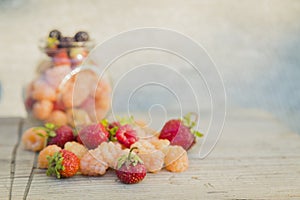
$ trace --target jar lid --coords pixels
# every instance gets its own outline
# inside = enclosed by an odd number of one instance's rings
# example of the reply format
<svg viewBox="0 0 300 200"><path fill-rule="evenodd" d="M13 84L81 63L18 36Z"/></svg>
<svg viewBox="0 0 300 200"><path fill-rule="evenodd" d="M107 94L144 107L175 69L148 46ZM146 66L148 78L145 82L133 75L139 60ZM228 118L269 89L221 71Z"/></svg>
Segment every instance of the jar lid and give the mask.
<svg viewBox="0 0 300 200"><path fill-rule="evenodd" d="M51 30L53 31L50 31L48 36L49 37L40 39L39 44L39 46L40 50L48 54L48 55L52 53L56 52L60 49L79 48L84 48L87 50L91 50L95 45L93 44L95 44L94 40L90 38L88 33L84 31L80 31L76 33L73 37L66 37L62 35L60 31L56 30Z"/></svg>

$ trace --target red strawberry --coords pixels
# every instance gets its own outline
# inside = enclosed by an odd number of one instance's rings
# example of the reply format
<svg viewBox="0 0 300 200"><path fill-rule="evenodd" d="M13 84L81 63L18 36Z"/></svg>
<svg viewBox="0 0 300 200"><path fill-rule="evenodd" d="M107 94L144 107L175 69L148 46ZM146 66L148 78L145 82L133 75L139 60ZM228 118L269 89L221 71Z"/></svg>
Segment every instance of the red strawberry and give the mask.
<svg viewBox="0 0 300 200"><path fill-rule="evenodd" d="M85 127L80 131L78 135L83 144L89 149L94 149L98 147L102 142L104 142L108 141L109 134L103 125L99 123L95 124L92 124Z"/></svg>
<svg viewBox="0 0 300 200"><path fill-rule="evenodd" d="M138 141L138 136L137 138L136 132L129 124L125 124L127 125L120 126L116 132L116 139L127 148L130 148L131 145L137 141Z"/></svg>
<svg viewBox="0 0 300 200"><path fill-rule="evenodd" d="M195 141L195 136L199 137L203 137L201 133L192 129L195 125L195 122L190 121L190 115L192 114L188 114L182 119L174 119L167 122L162 129L160 134L159 139L167 139L169 140L171 145L177 145L181 146L186 150L187 150L192 147L196 140Z"/></svg>
<svg viewBox="0 0 300 200"><path fill-rule="evenodd" d="M129 153L128 155L124 155L119 158L118 161L116 172L117 177L119 178L121 182L128 184L133 184L137 183L141 181L145 178L147 170L143 163L143 162L136 154L132 154L132 150L136 149L137 148L132 148Z"/></svg>
<svg viewBox="0 0 300 200"><path fill-rule="evenodd" d="M61 151L57 152L52 156L48 158L48 163L49 163L47 172L45 173L49 176L53 175L54 174L57 178L66 177L70 177L75 175L79 169L80 163L80 161L78 157L73 153L67 150L59 150Z"/></svg>
<svg viewBox="0 0 300 200"><path fill-rule="evenodd" d="M48 123L46 124L45 125L45 129L48 135L48 145L52 145L54 144L62 148L64 148L65 143L70 142L68 141L73 141L75 140L72 128L66 125L60 126L58 129L54 124Z"/></svg>

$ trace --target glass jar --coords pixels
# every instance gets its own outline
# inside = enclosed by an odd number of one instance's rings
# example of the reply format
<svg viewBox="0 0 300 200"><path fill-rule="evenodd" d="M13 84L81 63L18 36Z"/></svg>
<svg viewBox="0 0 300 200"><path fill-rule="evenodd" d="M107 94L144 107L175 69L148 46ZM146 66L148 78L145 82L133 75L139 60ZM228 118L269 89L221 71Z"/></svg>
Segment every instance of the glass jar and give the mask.
<svg viewBox="0 0 300 200"><path fill-rule="evenodd" d="M107 114L110 109L111 95L111 83L107 75L99 77L94 69L98 67L90 60L85 63L85 59L88 55L90 51L94 46L94 42L90 39L83 41L76 41L76 34L74 38L68 37L61 37L59 38L51 37L51 31L49 37L40 41L40 50L46 55L44 60L38 66L36 78L28 84L25 90L24 100L26 109L30 118L36 119L40 121L53 123L59 126L67 124L73 126L77 126L81 124L88 124L103 119ZM90 66L84 68L81 66Z"/></svg>

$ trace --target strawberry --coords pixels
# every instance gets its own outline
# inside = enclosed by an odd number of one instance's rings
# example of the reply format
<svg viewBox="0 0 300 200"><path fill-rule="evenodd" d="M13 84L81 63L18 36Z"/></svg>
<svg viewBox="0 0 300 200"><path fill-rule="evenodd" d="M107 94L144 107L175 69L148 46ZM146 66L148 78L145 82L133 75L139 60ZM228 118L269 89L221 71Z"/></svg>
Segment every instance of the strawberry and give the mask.
<svg viewBox="0 0 300 200"><path fill-rule="evenodd" d="M66 125L61 126L57 128L54 124L48 123L44 125L48 130L48 143L46 144L51 145L55 144L58 146L62 148L64 147L65 143L72 141L76 140L75 139L74 137L72 128Z"/></svg>
<svg viewBox="0 0 300 200"><path fill-rule="evenodd" d="M45 173L49 176L53 175L54 174L57 178L66 177L64 178L70 177L75 175L79 169L80 163L80 161L77 156L73 153L67 150L59 150L61 151L57 152L52 156L48 157L48 163L49 163L47 172Z"/></svg>
<svg viewBox="0 0 300 200"><path fill-rule="evenodd" d="M116 174L120 181L127 184L133 184L137 183L141 181L145 178L147 170L143 163L143 162L136 154L132 154L132 151L137 148L133 148L132 147L128 155L124 155L119 158L118 161L116 172Z"/></svg>
<svg viewBox="0 0 300 200"><path fill-rule="evenodd" d="M88 149L94 149L98 147L102 142L104 142L108 141L109 134L103 125L99 123L95 124L93 124L86 126L79 132L77 140L78 142L78 138Z"/></svg>
<svg viewBox="0 0 300 200"><path fill-rule="evenodd" d="M126 148L130 148L131 145L137 141L138 141L138 138L135 130L128 124L125 125L121 126L120 126L116 132L116 139L117 139L119 143L123 144Z"/></svg>
<svg viewBox="0 0 300 200"><path fill-rule="evenodd" d="M169 140L171 145L177 145L181 146L186 150L190 149L196 141L196 137L194 136L200 137L204 136L199 132L192 129L196 124L195 122L190 120L191 114L189 113L182 119L174 119L170 120L165 124L160 133L159 138L160 139L167 139Z"/></svg>

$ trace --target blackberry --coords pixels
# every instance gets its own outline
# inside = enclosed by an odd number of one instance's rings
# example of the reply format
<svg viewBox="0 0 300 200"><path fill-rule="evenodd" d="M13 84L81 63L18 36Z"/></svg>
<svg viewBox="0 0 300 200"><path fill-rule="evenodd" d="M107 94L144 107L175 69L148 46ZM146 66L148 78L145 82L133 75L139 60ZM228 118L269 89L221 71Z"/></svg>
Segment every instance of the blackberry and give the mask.
<svg viewBox="0 0 300 200"><path fill-rule="evenodd" d="M74 37L75 39L75 41L80 42L84 42L89 40L89 34L88 33L83 31L80 31L76 33Z"/></svg>
<svg viewBox="0 0 300 200"><path fill-rule="evenodd" d="M55 30L50 31L49 36L51 38L55 38L59 40L60 40L62 36L61 32L55 29Z"/></svg>

